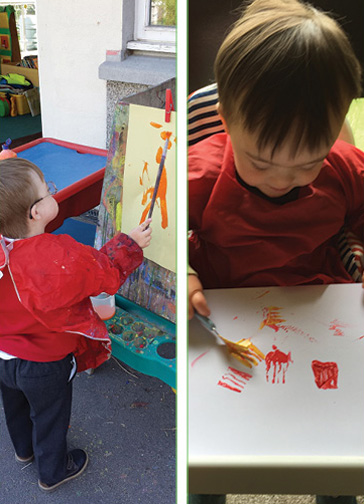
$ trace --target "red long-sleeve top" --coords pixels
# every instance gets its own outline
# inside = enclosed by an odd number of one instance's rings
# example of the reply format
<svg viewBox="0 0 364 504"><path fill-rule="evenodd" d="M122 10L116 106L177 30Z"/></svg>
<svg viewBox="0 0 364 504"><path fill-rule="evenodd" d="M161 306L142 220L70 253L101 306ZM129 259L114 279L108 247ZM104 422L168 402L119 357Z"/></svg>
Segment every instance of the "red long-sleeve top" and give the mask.
<svg viewBox="0 0 364 504"><path fill-rule="evenodd" d="M46 233L29 238L10 241L5 239L0 250L0 324L0 350L22 359L42 362L59 360L72 352L76 358L79 371L96 367L109 358L111 352L110 339L105 325L94 311L89 298L103 292L114 294L130 273L140 265L143 259L143 253L139 246L127 235L120 233L107 243L100 251L77 242L68 235L54 235Z"/></svg>

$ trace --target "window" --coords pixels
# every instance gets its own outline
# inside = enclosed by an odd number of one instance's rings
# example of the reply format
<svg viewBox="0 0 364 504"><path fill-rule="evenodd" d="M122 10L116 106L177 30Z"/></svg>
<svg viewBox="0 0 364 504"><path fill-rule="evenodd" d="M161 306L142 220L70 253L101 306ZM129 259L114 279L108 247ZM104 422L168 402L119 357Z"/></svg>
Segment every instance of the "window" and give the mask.
<svg viewBox="0 0 364 504"><path fill-rule="evenodd" d="M13 4L15 9L15 15L18 34L20 49L23 56L30 54L34 54L37 50L37 43L36 20L35 3L28 3L26 4Z"/></svg>
<svg viewBox="0 0 364 504"><path fill-rule="evenodd" d="M0 6L12 5L15 11L15 15L19 44L22 57L33 54L36 54L37 50L36 18L35 6L35 2L32 2L25 4L21 2L12 2L8 0L0 0Z"/></svg>
<svg viewBox="0 0 364 504"><path fill-rule="evenodd" d="M142 50L152 50L160 52L166 52L175 53L176 12L176 0L135 0L135 24L134 28L135 40L127 44L127 49Z"/></svg>

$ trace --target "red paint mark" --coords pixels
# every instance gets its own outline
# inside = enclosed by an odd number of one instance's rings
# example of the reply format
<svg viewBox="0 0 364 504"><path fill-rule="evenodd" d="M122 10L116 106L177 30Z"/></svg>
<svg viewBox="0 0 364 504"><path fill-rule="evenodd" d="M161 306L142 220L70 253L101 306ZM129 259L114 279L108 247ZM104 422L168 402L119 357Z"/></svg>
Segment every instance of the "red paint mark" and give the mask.
<svg viewBox="0 0 364 504"><path fill-rule="evenodd" d="M315 379L315 382L318 388L323 389L337 389L338 373L338 368L337 363L333 362L322 362L315 360L311 364Z"/></svg>
<svg viewBox="0 0 364 504"><path fill-rule="evenodd" d="M219 385L225 388L229 388L228 389L236 392L241 393L241 390L239 388L233 387L230 385L224 382L220 381L219 380L218 385Z"/></svg>
<svg viewBox="0 0 364 504"><path fill-rule="evenodd" d="M266 295L271 291L268 290L266 291L265 291L253 299L259 299Z"/></svg>
<svg viewBox="0 0 364 504"><path fill-rule="evenodd" d="M244 388L246 384L252 377L252 375L242 371L236 369L230 366L227 371L218 382L218 385L233 391L240 393Z"/></svg>
<svg viewBox="0 0 364 504"><path fill-rule="evenodd" d="M279 384L279 378L282 377L282 383L285 383L285 375L290 363L293 363L291 356L291 352L286 354L278 349L274 344L272 347L273 351L269 352L266 356L265 360L266 364L266 379L269 383L269 371L273 365L273 374L272 378L271 383L276 383L276 378Z"/></svg>
<svg viewBox="0 0 364 504"><path fill-rule="evenodd" d="M296 334L301 335L308 338L311 342L316 342L317 340L313 337L312 337L307 333L306 333L299 328L295 326L291 325L281 325L277 327L287 333L292 332Z"/></svg>
<svg viewBox="0 0 364 504"><path fill-rule="evenodd" d="M360 337L359 336L358 340L363 339L364 339L364 335Z"/></svg>
<svg viewBox="0 0 364 504"><path fill-rule="evenodd" d="M330 325L329 330L334 331L334 336L344 336L344 332L341 329L349 327L349 325L341 322L338 320L336 319L331 322L330 321Z"/></svg>
<svg viewBox="0 0 364 504"><path fill-rule="evenodd" d="M191 366L192 368L196 363L197 361L206 355L209 351L209 350L205 352L200 355L192 361Z"/></svg>
<svg viewBox="0 0 364 504"><path fill-rule="evenodd" d="M238 318L236 315L233 319L233 320L237 320Z"/></svg>
<svg viewBox="0 0 364 504"><path fill-rule="evenodd" d="M268 306L270 307L264 307L263 310L263 316L265 317L261 324L259 328L260 330L267 326L273 329L277 332L280 328L278 324L287 321L281 317L280 312L282 308L273 306Z"/></svg>

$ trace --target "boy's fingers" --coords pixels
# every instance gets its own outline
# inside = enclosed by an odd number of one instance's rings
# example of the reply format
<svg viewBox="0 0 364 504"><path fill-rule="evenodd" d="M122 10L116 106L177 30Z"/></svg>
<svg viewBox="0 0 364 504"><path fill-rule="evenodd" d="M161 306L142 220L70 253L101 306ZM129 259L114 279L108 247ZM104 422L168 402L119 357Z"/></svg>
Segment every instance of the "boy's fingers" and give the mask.
<svg viewBox="0 0 364 504"><path fill-rule="evenodd" d="M145 229L143 230L147 229L150 224L152 220L151 218L147 219L142 223L142 229Z"/></svg>
<svg viewBox="0 0 364 504"><path fill-rule="evenodd" d="M209 316L210 314L211 313L204 295L202 291L198 290L194 292L190 298L191 303L195 310L200 314L204 316Z"/></svg>

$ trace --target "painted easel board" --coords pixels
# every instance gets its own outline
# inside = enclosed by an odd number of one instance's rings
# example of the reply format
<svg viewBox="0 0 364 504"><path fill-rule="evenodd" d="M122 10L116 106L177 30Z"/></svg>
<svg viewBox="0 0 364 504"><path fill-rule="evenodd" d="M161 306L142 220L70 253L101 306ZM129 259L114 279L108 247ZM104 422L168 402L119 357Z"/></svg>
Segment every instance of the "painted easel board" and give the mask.
<svg viewBox="0 0 364 504"><path fill-rule="evenodd" d="M145 209L142 200L145 184L154 182L151 167L158 169L158 163L150 157L150 149L145 158L137 156L144 151L145 145L151 144L155 156L164 140L158 136L162 133L169 134L175 128L175 113L169 125L163 124L164 110L127 104L122 102L116 105L112 137L108 154L99 213L99 224L96 232L95 247L98 249L118 232L122 231L127 232L139 224ZM161 230L161 208L165 209L165 203L158 199L153 215L153 239L152 256L148 248L144 250L145 259L140 267L131 274L119 290L119 294L152 312L175 323L175 284L176 276L170 261L167 265L173 269L168 269L165 259L174 261L175 234L172 230L175 224L175 206L173 182L174 176L175 137L171 134L170 148L166 159L165 170L168 162L168 178L169 182L167 207L169 228ZM147 137L138 126L138 121L146 124L147 130L155 134L157 131L158 145L155 137ZM126 185L130 179L130 171L133 175L134 181ZM149 163L145 170L145 163ZM146 205L149 201L147 196Z"/></svg>
<svg viewBox="0 0 364 504"><path fill-rule="evenodd" d="M323 286L249 288L243 289L206 290L206 295L211 311L211 316L221 336L234 341L248 337L267 357L251 370L229 355L225 346L207 332L196 319L191 320L189 334L189 473L190 493L291 493L362 494L364 490L364 299L361 284Z"/></svg>

